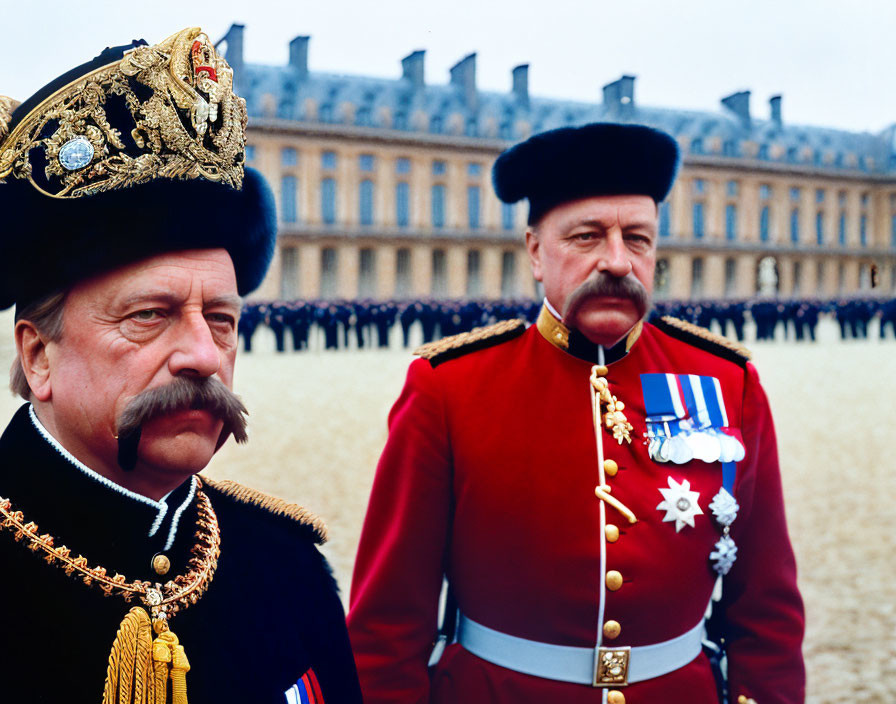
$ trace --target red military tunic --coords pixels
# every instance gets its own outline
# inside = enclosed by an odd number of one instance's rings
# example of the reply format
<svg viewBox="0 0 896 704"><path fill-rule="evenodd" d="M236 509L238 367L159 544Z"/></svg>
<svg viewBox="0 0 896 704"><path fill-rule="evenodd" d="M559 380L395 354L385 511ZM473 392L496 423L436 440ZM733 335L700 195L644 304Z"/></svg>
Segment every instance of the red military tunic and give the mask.
<svg viewBox="0 0 896 704"><path fill-rule="evenodd" d="M719 380L731 428L742 430L746 456L738 465L734 495L741 507L730 533L738 548L736 561L723 582L727 625L731 701L743 695L763 704L802 702L805 694L802 656L803 612L785 520L774 430L768 404L752 364L718 355L713 343L697 345L647 323L627 354L608 366L607 381L633 427L631 444L617 444L609 430L602 429L604 458L616 461L619 471L605 479L615 498L636 515L633 525L614 507L605 503L605 522L619 529L601 531L598 463L589 379L593 364L554 346L535 325L516 338L434 365L423 359L411 363L405 387L389 415L389 439L379 463L355 565L348 625L366 702L606 703L607 690L527 675L487 662L456 644L449 646L432 673L426 668L437 629L437 605L444 572L452 585L461 611L476 622L510 635L546 643L593 648L606 622L615 620L621 628L616 638L601 637L605 646L645 646L676 638L700 623L717 579L709 557L722 533L708 506L723 482L720 462L659 463L648 457L641 373L712 375ZM656 703L716 704L717 694L709 662L703 654L671 673L620 688L626 704ZM678 532L657 507L669 479L688 480L703 512ZM603 555L606 570L622 574L610 590L601 567ZM602 590L605 608L601 624L599 609Z"/></svg>

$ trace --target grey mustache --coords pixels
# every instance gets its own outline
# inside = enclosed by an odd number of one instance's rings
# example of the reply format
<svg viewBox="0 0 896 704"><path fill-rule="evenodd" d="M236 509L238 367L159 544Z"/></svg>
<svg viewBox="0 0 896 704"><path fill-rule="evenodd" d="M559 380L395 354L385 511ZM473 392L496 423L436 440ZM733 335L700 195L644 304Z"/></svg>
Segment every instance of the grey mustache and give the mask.
<svg viewBox="0 0 896 704"><path fill-rule="evenodd" d="M650 305L650 296L641 282L631 273L623 277L615 277L605 272L595 271L572 292L567 299L563 315L563 319L568 322L585 300L593 296L604 296L630 299L635 305L640 318L646 314Z"/></svg>
<svg viewBox="0 0 896 704"><path fill-rule="evenodd" d="M244 443L249 439L246 430L248 412L241 400L216 377L179 377L170 383L144 391L132 399L123 410L118 420L117 431L120 437L128 436L137 430L150 419L180 410L207 410L224 422L224 435L232 433L237 443Z"/></svg>

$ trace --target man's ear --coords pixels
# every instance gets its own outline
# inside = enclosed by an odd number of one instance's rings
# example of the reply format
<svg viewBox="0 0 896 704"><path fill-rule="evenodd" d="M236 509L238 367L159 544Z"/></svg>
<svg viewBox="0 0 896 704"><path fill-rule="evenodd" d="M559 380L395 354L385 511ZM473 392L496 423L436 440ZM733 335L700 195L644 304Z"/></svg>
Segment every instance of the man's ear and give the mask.
<svg viewBox="0 0 896 704"><path fill-rule="evenodd" d="M534 228L528 227L526 231L526 247L534 277L538 281L542 281L542 274L540 257L541 253L540 248L540 242L537 233Z"/></svg>
<svg viewBox="0 0 896 704"><path fill-rule="evenodd" d="M18 357L34 398L43 402L47 401L51 398L50 364L47 349L48 340L44 338L31 321L21 320L16 323L15 330L15 340Z"/></svg>

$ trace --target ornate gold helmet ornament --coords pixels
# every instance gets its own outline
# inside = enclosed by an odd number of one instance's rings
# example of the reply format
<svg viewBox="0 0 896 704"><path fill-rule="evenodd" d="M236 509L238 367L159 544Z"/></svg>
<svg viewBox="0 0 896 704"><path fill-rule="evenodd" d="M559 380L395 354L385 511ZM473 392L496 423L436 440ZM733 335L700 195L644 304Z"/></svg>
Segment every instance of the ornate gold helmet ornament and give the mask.
<svg viewBox="0 0 896 704"><path fill-rule="evenodd" d="M123 57L77 77L36 103L22 106L28 112L10 124L10 133L0 149L0 178L28 179L42 193L59 198L75 198L142 183L158 178L205 179L240 188L243 179L244 135L247 119L245 101L233 94L233 71L199 28L188 28L153 46L141 45L126 50Z"/></svg>
<svg viewBox="0 0 896 704"><path fill-rule="evenodd" d="M20 105L0 97L0 207L5 225L0 231L0 309L31 302L89 277L159 253L189 249L226 248L233 259L240 296L259 286L271 260L276 238L276 219L273 195L259 172L244 167L247 114L245 101L233 93L233 71L200 28L188 28L151 47L143 41L104 50L99 56L59 77Z"/></svg>

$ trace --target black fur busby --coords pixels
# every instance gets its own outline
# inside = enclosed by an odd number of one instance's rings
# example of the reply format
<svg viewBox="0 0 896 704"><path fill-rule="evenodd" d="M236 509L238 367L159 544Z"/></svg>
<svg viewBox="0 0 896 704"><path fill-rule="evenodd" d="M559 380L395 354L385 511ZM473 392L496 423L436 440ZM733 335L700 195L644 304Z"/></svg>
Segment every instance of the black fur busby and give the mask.
<svg viewBox="0 0 896 704"><path fill-rule="evenodd" d="M504 203L514 203L524 198L529 200L529 224L534 224L548 211L558 205L585 197L607 195L647 195L658 203L664 200L672 186L678 166L679 153L676 141L667 133L642 125L606 123L593 123L581 127L561 128L537 134L501 154L494 165L492 175L496 194Z"/></svg>
<svg viewBox="0 0 896 704"><path fill-rule="evenodd" d="M19 306L93 276L160 253L189 249L224 248L230 253L235 269L239 295L244 295L260 286L273 255L276 236L276 219L273 195L260 173L247 167L241 190L200 179L188 181L159 179L140 185L71 200L54 199L40 193L25 181L10 181L0 186L0 310L15 304Z"/></svg>
<svg viewBox="0 0 896 704"><path fill-rule="evenodd" d="M144 42L108 49L93 60L64 74L16 108L0 137L0 154L15 154L15 160L0 161L0 309L28 303L90 277L157 254L190 249L225 248L232 257L240 296L251 292L261 283L273 256L276 236L276 214L273 195L260 173L244 167L245 103L231 92L232 72L197 28L175 34L162 45L151 47Z"/></svg>

